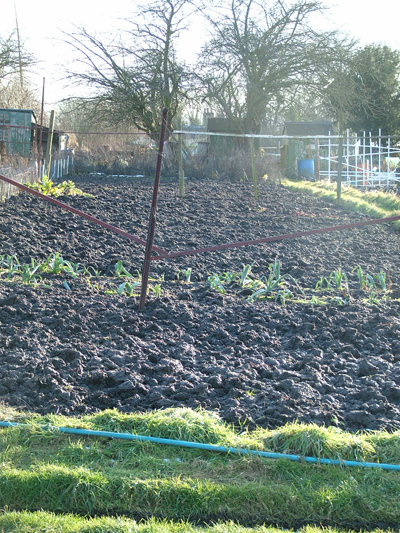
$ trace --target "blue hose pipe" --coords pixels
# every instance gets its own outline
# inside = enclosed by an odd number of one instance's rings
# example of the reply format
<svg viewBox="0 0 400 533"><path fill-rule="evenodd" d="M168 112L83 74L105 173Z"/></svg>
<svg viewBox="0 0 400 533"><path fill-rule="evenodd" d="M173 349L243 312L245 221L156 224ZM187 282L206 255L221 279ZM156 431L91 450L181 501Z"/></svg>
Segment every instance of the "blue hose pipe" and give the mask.
<svg viewBox="0 0 400 533"><path fill-rule="evenodd" d="M313 457L262 451L256 450L227 447L201 443L163 438L104 431L90 430L74 428L46 426L40 428L52 431L58 431L62 433L77 435L97 437L102 437L160 444L197 449L201 450L242 455L250 455L274 459L280 459L317 464L335 465L352 467L375 468L379 469L400 471L400 465L369 462L364 462ZM6 421L0 421L0 427L29 427L24 424Z"/></svg>

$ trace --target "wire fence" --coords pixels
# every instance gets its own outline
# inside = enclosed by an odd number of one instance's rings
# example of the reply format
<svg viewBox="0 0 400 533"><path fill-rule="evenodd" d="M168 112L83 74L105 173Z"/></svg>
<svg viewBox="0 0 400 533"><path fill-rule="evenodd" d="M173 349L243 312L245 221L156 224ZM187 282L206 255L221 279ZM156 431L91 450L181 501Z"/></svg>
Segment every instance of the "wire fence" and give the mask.
<svg viewBox="0 0 400 533"><path fill-rule="evenodd" d="M31 184L36 182L38 174L37 171L37 164L34 162L30 162L22 167L10 166L0 166L0 175L5 175L12 179L16 182L22 184L29 183ZM19 189L15 186L5 182L6 181L0 181L0 202L4 202L5 200L18 193Z"/></svg>
<svg viewBox="0 0 400 533"><path fill-rule="evenodd" d="M192 126L185 129L167 133L163 162L163 175L179 177L183 173L185 177L216 180L251 181L264 179L279 183L283 177L317 180L337 181L340 167L342 183L358 188L394 188L400 180L400 148L391 137L364 133L359 135L348 132L340 138L336 135L242 135L224 132L209 132L200 126ZM71 131L66 133L58 132L57 142L53 146L49 177L54 180L75 173L102 173L110 175L154 176L157 148L153 139L138 131L117 132L103 131ZM44 175L44 158L39 159L37 126L30 128L18 125L0 124L0 167L6 168L20 169L25 166L32 174L32 164L36 161L38 179ZM339 141L343 147L343 157L339 164ZM46 141L45 137L41 152L45 153ZM26 156L27 144L30 150Z"/></svg>
<svg viewBox="0 0 400 533"><path fill-rule="evenodd" d="M400 179L400 147L392 141L390 136L366 134L360 135L347 133L343 136L306 136L242 135L178 131L173 136L184 138L183 164L185 168L185 173L193 171L193 161L196 171L200 168L209 170L210 174L226 174L222 177L247 177L252 157L256 167L257 178L278 179L283 177L319 180L337 181L340 166L342 183L358 188L387 188L396 186ZM249 147L251 142L257 143L258 149L253 156ZM342 146L342 160L339 164L339 144L341 140Z"/></svg>

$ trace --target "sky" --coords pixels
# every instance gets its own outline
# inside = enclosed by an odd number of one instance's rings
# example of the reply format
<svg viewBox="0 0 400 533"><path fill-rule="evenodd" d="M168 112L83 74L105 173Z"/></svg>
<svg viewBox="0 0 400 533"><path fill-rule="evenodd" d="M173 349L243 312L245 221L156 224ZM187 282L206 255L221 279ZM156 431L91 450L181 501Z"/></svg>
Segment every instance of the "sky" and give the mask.
<svg viewBox="0 0 400 533"><path fill-rule="evenodd" d="M36 91L41 95L42 79L46 78L45 100L47 109L53 109L57 102L71 94L72 89L67 88L63 79L63 65L71 63L71 53L67 46L62 43L63 32L71 32L73 25L85 27L89 33L118 32L121 26L121 19L126 18L132 10L136 0L69 0L65 2L54 0L15 0L21 38L30 52L34 54L39 61L32 74L32 78ZM361 45L372 44L385 44L394 49L400 49L400 16L399 0L382 0L377 4L355 0L323 0L330 9L326 23L326 29L334 26L359 40ZM0 0L0 35L4 37L15 28L15 17L14 0ZM182 40L181 46L189 59L193 58L205 37L203 28L196 26Z"/></svg>

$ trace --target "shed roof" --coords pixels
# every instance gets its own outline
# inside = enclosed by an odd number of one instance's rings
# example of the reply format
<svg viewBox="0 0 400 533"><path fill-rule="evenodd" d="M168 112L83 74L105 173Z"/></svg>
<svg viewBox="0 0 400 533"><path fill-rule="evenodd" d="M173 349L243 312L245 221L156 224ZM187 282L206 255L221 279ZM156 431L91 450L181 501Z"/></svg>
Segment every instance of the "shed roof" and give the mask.
<svg viewBox="0 0 400 533"><path fill-rule="evenodd" d="M332 121L314 121L312 122L285 122L283 132L284 135L294 136L298 136L325 135L333 134L334 132L333 125Z"/></svg>
<svg viewBox="0 0 400 533"><path fill-rule="evenodd" d="M23 109L5 108L0 108L0 113L6 113L4 112L11 113L9 112L16 113L30 113L34 118L36 122L36 116L33 110L31 109Z"/></svg>

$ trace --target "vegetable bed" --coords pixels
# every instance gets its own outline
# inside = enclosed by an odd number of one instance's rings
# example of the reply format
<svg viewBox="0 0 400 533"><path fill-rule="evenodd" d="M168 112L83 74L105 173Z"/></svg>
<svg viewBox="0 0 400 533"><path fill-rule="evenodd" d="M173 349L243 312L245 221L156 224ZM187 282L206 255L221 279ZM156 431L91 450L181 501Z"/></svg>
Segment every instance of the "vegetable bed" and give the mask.
<svg viewBox="0 0 400 533"><path fill-rule="evenodd" d="M36 412L81 415L113 407L125 413L177 407L203 408L217 411L226 422L273 428L295 420L350 429L400 429L400 347L399 314L400 300L399 234L388 224L191 256L168 261L152 262L150 289L145 309L138 312L138 295L144 248L32 196L23 193L0 206L0 400L13 407ZM343 211L324 201L268 184L259 187L259 203L255 205L250 184L187 181L185 199L177 198L178 183L163 179L160 188L155 245L174 251L362 221L367 215ZM73 206L145 239L153 180L80 176L73 180L80 189L94 196L60 198Z"/></svg>

